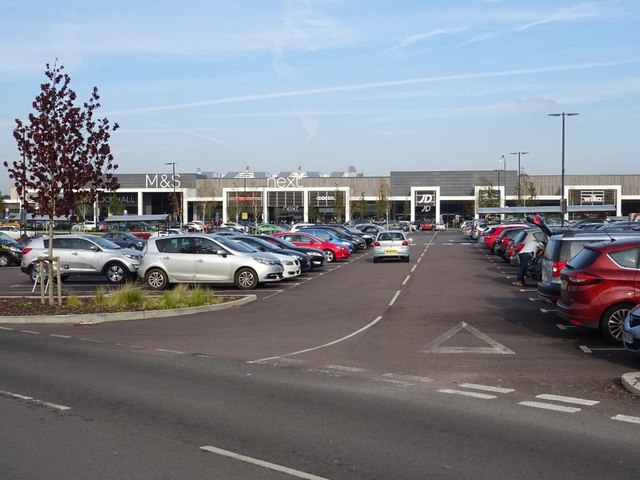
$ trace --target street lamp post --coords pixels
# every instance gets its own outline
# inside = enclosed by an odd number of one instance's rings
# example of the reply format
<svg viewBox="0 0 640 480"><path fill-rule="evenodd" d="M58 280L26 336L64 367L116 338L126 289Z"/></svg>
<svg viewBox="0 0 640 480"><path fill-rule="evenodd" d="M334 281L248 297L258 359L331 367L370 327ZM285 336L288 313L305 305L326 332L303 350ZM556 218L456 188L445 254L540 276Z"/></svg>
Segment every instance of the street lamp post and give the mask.
<svg viewBox="0 0 640 480"><path fill-rule="evenodd" d="M172 165L172 175L173 195L173 199L174 207L176 210L175 214L177 219L178 208L176 192L175 173L175 168L176 162L166 162L165 165Z"/></svg>
<svg viewBox="0 0 640 480"><path fill-rule="evenodd" d="M567 208L565 197L565 116L576 116L580 113L567 113L563 112L559 113L548 114L548 116L558 117L562 117L562 136L561 169L561 203L562 223L564 224Z"/></svg>
<svg viewBox="0 0 640 480"><path fill-rule="evenodd" d="M524 155L530 153L528 152L523 152L517 151L519 152L511 152L510 154L514 155L518 155L518 162L517 183L518 181L517 188L517 195L518 203L522 202L521 201L521 155Z"/></svg>

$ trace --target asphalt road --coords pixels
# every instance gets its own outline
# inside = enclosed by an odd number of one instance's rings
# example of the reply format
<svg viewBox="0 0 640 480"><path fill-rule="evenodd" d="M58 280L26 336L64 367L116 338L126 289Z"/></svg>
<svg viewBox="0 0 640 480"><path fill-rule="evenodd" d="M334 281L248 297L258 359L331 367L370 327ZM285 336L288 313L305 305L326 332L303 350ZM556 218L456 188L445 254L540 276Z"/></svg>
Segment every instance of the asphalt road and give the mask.
<svg viewBox="0 0 640 480"><path fill-rule="evenodd" d="M63 325L0 326L0 407L3 413L0 453L0 478L346 478L575 478L630 477L640 472L635 445L640 428L640 402L618 385L621 374L637 369L639 358L601 341L596 333L565 326L532 290L512 286L516 271L455 232L414 233L411 263L373 263L370 254L362 254L301 279L260 290L258 301L238 309L166 319L83 326ZM1 270L0 289L4 294L30 290L29 280L16 269ZM95 284L82 280L67 288L95 288Z"/></svg>

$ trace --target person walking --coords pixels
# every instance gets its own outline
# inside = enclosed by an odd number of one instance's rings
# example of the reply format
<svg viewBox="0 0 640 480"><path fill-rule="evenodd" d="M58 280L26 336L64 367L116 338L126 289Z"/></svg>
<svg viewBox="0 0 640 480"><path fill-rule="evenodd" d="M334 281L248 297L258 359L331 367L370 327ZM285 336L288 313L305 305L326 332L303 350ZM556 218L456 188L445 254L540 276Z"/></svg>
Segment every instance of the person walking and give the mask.
<svg viewBox="0 0 640 480"><path fill-rule="evenodd" d="M532 236L532 238L528 240L518 254L519 262L519 268L515 285L518 287L526 287L525 278L529 264L530 264L532 259L542 245L538 240Z"/></svg>

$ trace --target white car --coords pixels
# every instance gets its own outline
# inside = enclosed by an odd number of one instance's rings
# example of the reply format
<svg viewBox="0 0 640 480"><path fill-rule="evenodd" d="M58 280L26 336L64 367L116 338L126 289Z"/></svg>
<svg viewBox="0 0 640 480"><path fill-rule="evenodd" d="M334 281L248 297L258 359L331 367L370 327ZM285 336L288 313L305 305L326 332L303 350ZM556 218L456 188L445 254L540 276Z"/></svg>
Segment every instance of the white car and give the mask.
<svg viewBox="0 0 640 480"><path fill-rule="evenodd" d="M410 248L409 244L412 240L411 238L407 238L404 231L399 230L383 231L379 233L375 240L373 250L373 262L376 263L383 259L399 259L405 262L410 262Z"/></svg>
<svg viewBox="0 0 640 480"><path fill-rule="evenodd" d="M165 236L172 235L182 235L187 234L187 232L183 230L174 228L170 228L165 230L161 230L154 232L150 235L150 238Z"/></svg>
<svg viewBox="0 0 640 480"><path fill-rule="evenodd" d="M435 226L435 230L443 231L446 230L446 225L444 223L440 222L437 222Z"/></svg>
<svg viewBox="0 0 640 480"><path fill-rule="evenodd" d="M18 239L22 236L22 232L20 228L21 227L12 226L8 226L4 225L6 226L0 226L0 231L4 233L10 237L14 239ZM26 234L28 236L36 236L35 232L31 231L27 231Z"/></svg>

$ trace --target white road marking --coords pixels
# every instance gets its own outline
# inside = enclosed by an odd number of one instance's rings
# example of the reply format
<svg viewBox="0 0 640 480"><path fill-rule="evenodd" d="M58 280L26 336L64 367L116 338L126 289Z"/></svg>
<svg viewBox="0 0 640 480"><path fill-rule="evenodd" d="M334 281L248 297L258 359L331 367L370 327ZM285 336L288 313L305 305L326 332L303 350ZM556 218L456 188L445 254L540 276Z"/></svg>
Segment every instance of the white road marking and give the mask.
<svg viewBox="0 0 640 480"><path fill-rule="evenodd" d="M433 381L433 379L428 377L415 376L411 375L404 375L392 373L383 374L383 377L396 378L394 379L409 381L414 381L424 383L429 383Z"/></svg>
<svg viewBox="0 0 640 480"><path fill-rule="evenodd" d="M13 328L1 327L0 326L0 330L12 331L14 330Z"/></svg>
<svg viewBox="0 0 640 480"><path fill-rule="evenodd" d="M394 306L393 305L397 299L401 292L399 289L395 294L391 301L390 301L388 305L390 306Z"/></svg>
<svg viewBox="0 0 640 480"><path fill-rule="evenodd" d="M68 339L72 338L71 336L58 334L50 334L51 337L59 338L63 338Z"/></svg>
<svg viewBox="0 0 640 480"><path fill-rule="evenodd" d="M79 340L88 342L97 343L104 343L106 342L98 340L85 338L80 338Z"/></svg>
<svg viewBox="0 0 640 480"><path fill-rule="evenodd" d="M72 409L70 407L45 401L36 399L32 397L6 391L0 391L0 395L3 395L22 400L28 401L35 404L52 408L63 411Z"/></svg>
<svg viewBox="0 0 640 480"><path fill-rule="evenodd" d="M41 333L39 332L27 330L20 330L20 332L25 333L31 334L38 335Z"/></svg>
<svg viewBox="0 0 640 480"><path fill-rule="evenodd" d="M491 386L467 383L460 384L460 388L468 388L499 393L510 393L515 391L515 389Z"/></svg>
<svg viewBox="0 0 640 480"><path fill-rule="evenodd" d="M631 423L640 424L640 417L630 416L618 414L610 419L620 421Z"/></svg>
<svg viewBox="0 0 640 480"><path fill-rule="evenodd" d="M326 365L325 368L333 369L341 371L356 372L363 372L367 370L359 368L353 367L334 365Z"/></svg>
<svg viewBox="0 0 640 480"><path fill-rule="evenodd" d="M290 468L243 455L226 450L211 446L202 446L200 449L216 454L254 465L280 472L299 478L310 480L328 480L328 479Z"/></svg>
<svg viewBox="0 0 640 480"><path fill-rule="evenodd" d="M417 266L418 265L414 265L411 270L412 273L416 270Z"/></svg>
<svg viewBox="0 0 640 480"><path fill-rule="evenodd" d="M409 280L411 277L411 275L407 275L407 276L403 282L402 285L406 285L406 284Z"/></svg>
<svg viewBox="0 0 640 480"><path fill-rule="evenodd" d="M591 348L590 350L587 346L581 345L578 347L585 353L590 354L592 353Z"/></svg>
<svg viewBox="0 0 640 480"><path fill-rule="evenodd" d="M547 309L541 308L540 310L541 312L546 314L547 313L554 312L557 310L555 309Z"/></svg>
<svg viewBox="0 0 640 480"><path fill-rule="evenodd" d="M550 394L542 394L535 397L540 399L545 400L557 401L582 405L591 406L595 405L599 403L599 401L590 400L579 398L562 396Z"/></svg>
<svg viewBox="0 0 640 480"><path fill-rule="evenodd" d="M458 390L452 389L439 389L438 392L443 393L451 394L455 394L465 396L482 399L496 399L498 396L488 394Z"/></svg>
<svg viewBox="0 0 640 480"><path fill-rule="evenodd" d="M343 337L328 343L314 347L282 355L270 357L252 361L248 361L249 364L263 362L271 360L279 359L312 351L320 349L337 344L350 338L370 328L379 322L383 317L379 316L368 324L361 328Z"/></svg>
<svg viewBox="0 0 640 480"><path fill-rule="evenodd" d="M156 349L156 351L168 353L179 354L185 354L185 352L173 350L165 349Z"/></svg>
<svg viewBox="0 0 640 480"><path fill-rule="evenodd" d="M568 413L575 413L580 411L580 408L563 406L557 405L541 402L529 401L519 402L519 405L527 406L531 407L556 411Z"/></svg>
<svg viewBox="0 0 640 480"><path fill-rule="evenodd" d="M461 322L421 349L420 353L468 353L491 354L516 354L514 352L473 327L465 322ZM478 338L489 344L491 347L441 347L441 345L463 329L468 331Z"/></svg>

